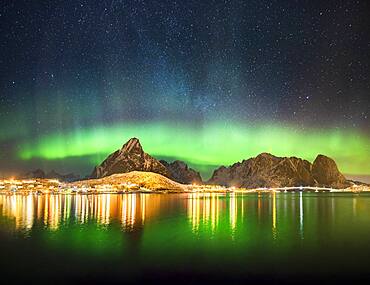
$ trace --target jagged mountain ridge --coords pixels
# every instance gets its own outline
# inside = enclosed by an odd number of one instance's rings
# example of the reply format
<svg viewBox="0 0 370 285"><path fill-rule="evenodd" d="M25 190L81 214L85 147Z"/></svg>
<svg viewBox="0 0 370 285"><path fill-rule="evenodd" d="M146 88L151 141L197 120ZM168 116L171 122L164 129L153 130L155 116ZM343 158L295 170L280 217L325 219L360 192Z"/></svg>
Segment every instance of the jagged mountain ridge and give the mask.
<svg viewBox="0 0 370 285"><path fill-rule="evenodd" d="M100 165L96 167L91 175L91 178L100 178L119 173L125 173L133 171L140 171L157 173L169 178L177 182L185 184L198 183L202 183L202 181L199 173L188 167L183 161L176 161L169 163L163 160L160 161L144 152L139 140L136 138L132 138L124 144L122 148L109 155Z"/></svg>
<svg viewBox="0 0 370 285"><path fill-rule="evenodd" d="M323 155L318 155L313 164L306 160L295 157L279 157L266 153L262 153L257 156L234 164L229 167L222 166L215 170L211 178L207 183L214 184L218 184L228 186L243 187L247 188L268 187L317 186L323 186L337 188L345 188L351 185L339 171L334 160Z"/></svg>
<svg viewBox="0 0 370 285"><path fill-rule="evenodd" d="M200 173L189 167L188 166L187 164L182 161L177 160L171 163L168 163L168 162L164 160L160 160L161 163L167 168L170 173L172 179L178 182L185 184L202 184L202 179Z"/></svg>
<svg viewBox="0 0 370 285"><path fill-rule="evenodd" d="M114 174L121 173L125 173L133 171L142 171L158 173L167 177L170 177L170 174L166 167L162 165L159 161L143 151L141 144L137 138L132 138L124 144L122 148L109 155L100 165L94 168L91 178L100 178Z"/></svg>
<svg viewBox="0 0 370 285"><path fill-rule="evenodd" d="M339 171L334 160L323 155L318 155L313 163L303 159L295 157L278 157L268 153L261 153L258 156L236 163L229 167L222 166L214 171L213 175L207 183L247 188L266 187L307 186L323 186L337 188L345 188L351 185ZM201 175L193 169L189 168L184 162L176 161L169 163L163 160L159 161L143 151L141 144L137 138L132 138L120 149L110 155L98 166L96 166L90 178L100 178L119 173L125 173L133 171L141 171L158 173L175 181L183 184L202 183Z"/></svg>

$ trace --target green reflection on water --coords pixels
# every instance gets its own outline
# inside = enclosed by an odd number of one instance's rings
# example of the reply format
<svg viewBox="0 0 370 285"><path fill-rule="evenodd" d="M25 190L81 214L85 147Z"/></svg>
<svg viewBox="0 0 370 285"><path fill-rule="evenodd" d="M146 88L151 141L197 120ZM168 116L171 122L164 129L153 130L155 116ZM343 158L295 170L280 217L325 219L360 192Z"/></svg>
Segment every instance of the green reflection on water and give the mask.
<svg viewBox="0 0 370 285"><path fill-rule="evenodd" d="M94 221L83 224L75 224L77 223L61 226L57 231L47 230L42 232L42 241L51 248L55 248L59 250L68 250L76 252L83 252L96 255L108 254L113 255L121 254L125 249L125 239L119 228L115 227L107 228L98 226Z"/></svg>
<svg viewBox="0 0 370 285"><path fill-rule="evenodd" d="M53 248L81 253L125 255L128 247L137 250L137 256L154 260L174 260L180 256L185 259L204 253L209 257L229 259L242 259L257 251L284 254L300 249L318 249L326 244L339 246L352 241L352 245L361 244L370 237L370 231L368 225L370 221L370 196L366 194L315 193L227 194L175 194L171 195L151 194L130 194L116 195L112 194L92 195L0 195L1 229L9 233L42 239L45 245ZM353 235L357 238L357 242L353 242Z"/></svg>
<svg viewBox="0 0 370 285"><path fill-rule="evenodd" d="M370 194L328 193L208 194L155 194L51 195L0 195L0 250L5 258L0 261L0 266L11 280L17 275L18 268L23 268L21 278L42 278L46 280L59 277L70 278L90 276L94 280L95 276L102 278L109 276L117 280L138 280L145 274L160 273L165 277L170 273L186 272L192 274L242 279L252 276L268 276L276 278L290 279L298 274L306 276L336 276L346 274L350 276L364 276L368 271L368 253L370 249Z"/></svg>

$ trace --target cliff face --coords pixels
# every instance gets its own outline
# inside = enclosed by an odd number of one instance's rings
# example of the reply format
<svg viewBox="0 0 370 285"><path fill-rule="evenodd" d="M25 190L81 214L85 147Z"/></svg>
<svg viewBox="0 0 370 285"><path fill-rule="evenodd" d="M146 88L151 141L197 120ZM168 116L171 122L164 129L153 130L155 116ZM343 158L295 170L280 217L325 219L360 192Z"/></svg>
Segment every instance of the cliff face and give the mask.
<svg viewBox="0 0 370 285"><path fill-rule="evenodd" d="M340 173L334 160L328 157L322 155L318 155L315 160L312 166L312 173L315 179L319 185L328 186L332 186L335 188L341 188L341 186L348 183L345 177Z"/></svg>
<svg viewBox="0 0 370 285"><path fill-rule="evenodd" d="M207 183L230 186L251 188L264 187L282 187L305 186L323 186L337 188L344 188L350 185L339 171L335 163L332 159L322 155L319 155L312 164L306 160L295 157L277 157L267 153L262 153L256 157L236 163L229 167L222 166L218 169L214 171L213 175Z"/></svg>
<svg viewBox="0 0 370 285"><path fill-rule="evenodd" d="M166 167L157 160L148 154L144 152L140 143L137 138L131 138L128 142L124 144L122 148L116 151L107 157L100 165L96 167L91 175L91 178L100 178L114 174L121 173L125 173L133 171L142 171L158 173L167 177L170 177L170 174Z"/></svg>
<svg viewBox="0 0 370 285"><path fill-rule="evenodd" d="M200 172L197 172L193 169L188 167L188 165L182 161L177 160L171 163L169 163L163 160L159 161L167 168L170 173L171 177L171 179L184 184L202 184L202 179L199 173Z"/></svg>

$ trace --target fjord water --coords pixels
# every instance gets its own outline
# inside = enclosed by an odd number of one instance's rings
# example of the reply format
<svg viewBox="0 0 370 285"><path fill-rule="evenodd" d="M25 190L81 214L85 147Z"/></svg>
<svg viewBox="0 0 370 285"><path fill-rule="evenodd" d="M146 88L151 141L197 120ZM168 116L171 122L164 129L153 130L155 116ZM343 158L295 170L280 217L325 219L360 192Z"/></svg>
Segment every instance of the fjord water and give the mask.
<svg viewBox="0 0 370 285"><path fill-rule="evenodd" d="M42 283L100 283L104 284L130 282L137 283L149 281L184 283L203 283L258 281L262 283L280 282L306 283L318 280L336 283L342 281L351 282L370 279L370 195L347 193L296 193L238 194L128 194L74 195L0 195L0 279L2 284L35 282Z"/></svg>

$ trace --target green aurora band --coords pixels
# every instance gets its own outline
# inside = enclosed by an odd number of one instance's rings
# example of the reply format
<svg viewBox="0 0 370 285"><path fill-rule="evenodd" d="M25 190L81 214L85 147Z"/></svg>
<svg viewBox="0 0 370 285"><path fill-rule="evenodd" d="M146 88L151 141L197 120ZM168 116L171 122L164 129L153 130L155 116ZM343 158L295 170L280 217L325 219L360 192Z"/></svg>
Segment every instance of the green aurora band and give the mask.
<svg viewBox="0 0 370 285"><path fill-rule="evenodd" d="M224 122L217 122L206 124L200 124L197 128L192 124L160 122L146 123L119 123L108 126L103 125L91 128L85 128L67 132L58 132L40 137L20 145L19 157L23 160L38 158L49 160L60 160L71 157L93 157L91 164L97 164L107 155L120 147L131 137L139 138L145 151L156 157L184 160L191 165L198 166L199 170L204 171L206 167L232 164L243 159L255 156L262 152L268 152L280 156L299 156L312 162L319 153L330 156L336 160L341 171L347 174L370 174L370 137L356 130L323 129L311 129L301 130L288 125L266 123L249 126L245 124L235 124L231 125Z"/></svg>

